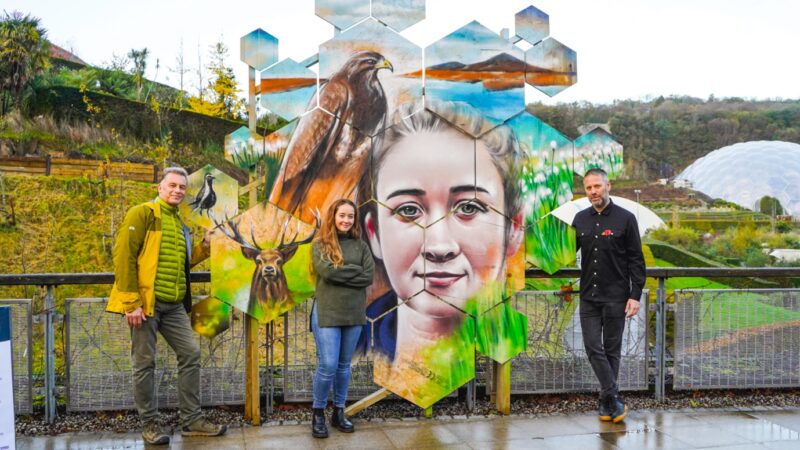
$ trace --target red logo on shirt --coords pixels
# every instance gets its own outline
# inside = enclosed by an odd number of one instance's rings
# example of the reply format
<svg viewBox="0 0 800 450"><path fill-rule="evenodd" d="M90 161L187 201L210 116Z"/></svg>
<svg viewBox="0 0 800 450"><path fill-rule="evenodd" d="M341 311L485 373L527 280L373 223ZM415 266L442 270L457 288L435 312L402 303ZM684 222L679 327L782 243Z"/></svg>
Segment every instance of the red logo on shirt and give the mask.
<svg viewBox="0 0 800 450"><path fill-rule="evenodd" d="M602 236L612 236L613 234L612 230L608 229L606 229L602 232Z"/></svg>

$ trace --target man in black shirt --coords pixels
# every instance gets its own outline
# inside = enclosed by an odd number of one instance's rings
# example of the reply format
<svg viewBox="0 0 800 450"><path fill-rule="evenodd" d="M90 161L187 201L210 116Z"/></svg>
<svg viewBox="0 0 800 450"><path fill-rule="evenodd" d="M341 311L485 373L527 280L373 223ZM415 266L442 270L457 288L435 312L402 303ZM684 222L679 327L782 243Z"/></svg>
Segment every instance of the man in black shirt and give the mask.
<svg viewBox="0 0 800 450"><path fill-rule="evenodd" d="M572 225L576 231L577 245L581 253L580 318L585 348L592 367L601 385L599 412L599 420L619 422L624 419L628 409L619 396L617 382L619 371L622 337L626 319L635 316L640 308L639 301L645 281L645 266L636 219L632 213L612 203L608 195L611 187L606 171L595 167L586 173L583 181L586 194L592 205L575 216Z"/></svg>

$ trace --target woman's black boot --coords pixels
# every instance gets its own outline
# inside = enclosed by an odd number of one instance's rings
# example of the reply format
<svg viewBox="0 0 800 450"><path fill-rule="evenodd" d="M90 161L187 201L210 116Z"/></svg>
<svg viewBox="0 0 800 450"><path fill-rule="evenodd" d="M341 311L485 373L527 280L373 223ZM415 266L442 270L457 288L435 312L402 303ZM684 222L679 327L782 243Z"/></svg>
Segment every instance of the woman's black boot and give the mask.
<svg viewBox="0 0 800 450"><path fill-rule="evenodd" d="M312 433L313 437L318 438L327 438L329 435L325 419L325 412L324 408L313 408L312 423Z"/></svg>
<svg viewBox="0 0 800 450"><path fill-rule="evenodd" d="M353 423L349 421L345 415L343 407L334 407L334 411L331 418L331 422L332 426L343 432L348 433L354 432L354 427Z"/></svg>

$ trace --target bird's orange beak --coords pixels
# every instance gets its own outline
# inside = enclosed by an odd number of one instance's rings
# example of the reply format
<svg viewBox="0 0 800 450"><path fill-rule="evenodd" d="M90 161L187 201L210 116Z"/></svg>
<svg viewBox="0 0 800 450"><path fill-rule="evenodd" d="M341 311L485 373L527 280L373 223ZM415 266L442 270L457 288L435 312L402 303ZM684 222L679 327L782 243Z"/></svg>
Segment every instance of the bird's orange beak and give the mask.
<svg viewBox="0 0 800 450"><path fill-rule="evenodd" d="M393 71L393 65L386 59L384 59L378 63L375 67L377 69L389 69L392 73Z"/></svg>

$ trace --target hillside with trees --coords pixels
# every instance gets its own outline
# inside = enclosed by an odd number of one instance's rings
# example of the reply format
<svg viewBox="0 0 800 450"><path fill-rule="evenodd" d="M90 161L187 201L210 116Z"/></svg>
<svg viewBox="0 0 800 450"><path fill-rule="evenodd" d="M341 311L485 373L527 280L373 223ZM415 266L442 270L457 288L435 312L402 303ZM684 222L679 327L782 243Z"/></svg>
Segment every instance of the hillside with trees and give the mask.
<svg viewBox="0 0 800 450"><path fill-rule="evenodd" d="M760 140L777 140L800 143L800 100L747 100L739 98L709 99L704 100L690 97L662 97L649 100L621 100L609 105L585 103L564 104L555 106L532 104L527 107L529 111L573 139L580 135L577 127L589 123L607 123L618 141L624 145L626 175L631 178L649 180L674 176L698 158L721 147L741 142Z"/></svg>

